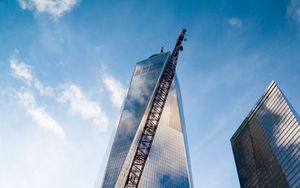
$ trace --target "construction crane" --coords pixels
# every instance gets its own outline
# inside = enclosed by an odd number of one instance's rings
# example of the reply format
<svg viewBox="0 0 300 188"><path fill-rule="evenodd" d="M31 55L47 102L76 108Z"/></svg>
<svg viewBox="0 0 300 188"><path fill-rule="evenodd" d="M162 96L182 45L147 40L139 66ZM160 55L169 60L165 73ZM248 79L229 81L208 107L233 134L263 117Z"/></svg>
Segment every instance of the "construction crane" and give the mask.
<svg viewBox="0 0 300 188"><path fill-rule="evenodd" d="M137 188L139 183L152 145L157 128L163 111L168 95L175 73L179 52L183 50L182 42L187 40L185 38L186 29L183 29L180 35L177 40L175 47L166 65L160 78L159 83L155 91L154 97L144 126L143 131L133 158L131 164L127 177L125 185L125 188Z"/></svg>

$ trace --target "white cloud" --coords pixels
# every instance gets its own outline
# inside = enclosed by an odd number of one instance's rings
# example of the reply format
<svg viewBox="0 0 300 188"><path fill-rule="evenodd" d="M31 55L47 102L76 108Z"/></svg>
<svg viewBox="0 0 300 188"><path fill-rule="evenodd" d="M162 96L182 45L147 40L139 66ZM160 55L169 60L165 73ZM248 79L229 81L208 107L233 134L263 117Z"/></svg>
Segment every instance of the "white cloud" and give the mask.
<svg viewBox="0 0 300 188"><path fill-rule="evenodd" d="M94 124L98 127L100 131L106 131L106 130L108 123L108 118L107 116L102 110L98 103L87 98L77 85L72 84L70 85L69 85L63 90L62 95L58 98L58 102L63 103L67 103L70 105L70 109L72 113L80 115L81 118L88 120L92 120Z"/></svg>
<svg viewBox="0 0 300 188"><path fill-rule="evenodd" d="M106 74L105 73L102 77L102 81L103 81L105 87L111 94L110 98L112 103L115 107L121 107L122 103L126 93L125 87L121 84L121 82L117 80L117 79L110 75Z"/></svg>
<svg viewBox="0 0 300 188"><path fill-rule="evenodd" d="M242 25L242 21L238 18L232 17L228 19L228 24L235 27L241 27Z"/></svg>
<svg viewBox="0 0 300 188"><path fill-rule="evenodd" d="M18 0L19 4L22 9L26 10L26 9L35 11L39 13L47 13L55 17L56 18L61 17L64 13L72 10L78 2L78 0Z"/></svg>
<svg viewBox="0 0 300 188"><path fill-rule="evenodd" d="M46 112L44 108L38 106L36 103L34 95L29 91L24 91L26 92L21 92L17 93L17 95L20 101L25 107L27 112L32 118L35 123L41 128L45 129L62 138L64 138L64 132L62 127L58 125L58 124L54 118L49 114Z"/></svg>
<svg viewBox="0 0 300 188"><path fill-rule="evenodd" d="M22 62L15 57L11 57L9 61L10 61L10 67L12 71L14 76L23 81L27 84L31 86L33 83L33 88L34 86L36 90L37 89L41 96L52 96L53 94L53 88L48 86L44 86L39 80L33 77L31 67L23 62Z"/></svg>
<svg viewBox="0 0 300 188"><path fill-rule="evenodd" d="M60 103L69 103L71 112L75 114L79 114L82 119L88 120L92 120L93 124L101 131L106 131L108 123L108 117L102 110L100 106L97 102L89 100L80 89L77 85L69 85L61 90L56 90L59 92L57 100ZM16 58L10 58L10 64L13 75L27 84L28 88L35 89L38 91L41 96L48 96L53 97L54 93L54 88L48 86L44 86L41 81L34 77L30 66L20 61ZM50 115L46 113L44 109L37 107L35 101L34 97L30 91L25 93L19 93L18 95L22 104L26 106L28 114L30 114L34 120L39 126L47 129L51 129L56 130L57 134L62 134L58 132L64 132L54 127L59 127L54 119ZM111 77L106 77L106 84L112 84L110 92L116 92L118 88L124 92L120 84L115 79L111 80ZM121 97L120 93L114 93L113 95L117 102L116 104L120 103Z"/></svg>
<svg viewBox="0 0 300 188"><path fill-rule="evenodd" d="M300 22L300 0L291 0L288 5L287 10L287 14L297 21L299 24Z"/></svg>
<svg viewBox="0 0 300 188"><path fill-rule="evenodd" d="M52 96L53 94L53 88L48 86L44 86L38 79L35 79L34 82L34 87L39 91L40 95L45 96Z"/></svg>
<svg viewBox="0 0 300 188"><path fill-rule="evenodd" d="M10 67L13 72L14 75L18 78L24 81L29 84L32 82L32 75L30 66L24 63L19 61L17 58L13 57L9 59L10 65Z"/></svg>

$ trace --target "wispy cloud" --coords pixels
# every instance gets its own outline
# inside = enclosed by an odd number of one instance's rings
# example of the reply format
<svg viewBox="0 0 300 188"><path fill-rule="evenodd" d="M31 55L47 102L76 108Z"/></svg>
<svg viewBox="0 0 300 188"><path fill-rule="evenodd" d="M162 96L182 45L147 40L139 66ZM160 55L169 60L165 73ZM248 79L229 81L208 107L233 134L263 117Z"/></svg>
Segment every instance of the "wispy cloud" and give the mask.
<svg viewBox="0 0 300 188"><path fill-rule="evenodd" d="M236 27L241 27L243 24L241 20L240 19L235 17L232 17L227 20L227 21L229 25Z"/></svg>
<svg viewBox="0 0 300 188"><path fill-rule="evenodd" d="M31 66L19 60L15 57L10 58L10 64L11 70L14 76L24 82L27 86L27 90L36 89L41 96L48 96L55 99L62 104L66 103L69 104L70 111L75 114L79 115L83 119L88 120L92 120L93 124L101 131L106 131L108 123L108 117L102 110L99 104L95 101L90 100L82 91L79 86L73 84L69 84L62 89L56 88L55 90L58 94L54 95L54 88L48 86L44 86L41 81L34 76ZM53 118L47 114L43 108L37 107L34 97L31 92L18 95L22 102L27 108L29 113L37 123L41 125L41 120L46 119L51 123L46 123L46 126L50 127L56 124L55 121L52 121ZM107 89L112 92L112 98L113 104L118 105L122 104L122 99L125 92L121 84L117 80L112 77L108 75L104 79Z"/></svg>
<svg viewBox="0 0 300 188"><path fill-rule="evenodd" d="M53 88L49 86L45 86L37 79L35 79L34 82L34 87L39 91L40 95L45 96L52 96L53 94Z"/></svg>
<svg viewBox="0 0 300 188"><path fill-rule="evenodd" d="M28 65L21 61L17 58L13 56L12 56L9 61L10 61L10 67L12 72L14 76L26 83L27 85L32 86L36 89L37 89L41 96L52 96L53 94L53 88L48 86L44 86L38 79L33 77L31 66Z"/></svg>
<svg viewBox="0 0 300 188"><path fill-rule="evenodd" d="M65 12L68 12L72 10L78 2L78 0L18 0L20 7L25 10L30 10L35 11L39 13L47 13L57 18L61 17Z"/></svg>
<svg viewBox="0 0 300 188"><path fill-rule="evenodd" d="M287 10L287 14L297 21L299 24L300 22L300 0L291 0L288 5Z"/></svg>
<svg viewBox="0 0 300 188"><path fill-rule="evenodd" d="M102 110L100 106L97 102L91 100L86 96L85 95L77 85L71 84L64 88L62 93L58 100L59 103L65 103L69 104L69 107L72 113L80 115L81 118L88 120L92 120L94 125L101 131L106 131L106 130L108 123L108 117Z"/></svg>
<svg viewBox="0 0 300 188"><path fill-rule="evenodd" d="M10 63L10 67L14 75L15 76L20 79L29 84L32 82L32 75L30 66L24 63L19 61L17 58L13 57L11 57L9 61Z"/></svg>
<svg viewBox="0 0 300 188"><path fill-rule="evenodd" d="M110 96L111 101L114 106L119 108L120 106L121 108L122 103L126 93L126 89L125 88L121 83L121 82L111 75L110 75L106 73L102 75L102 80L106 89L110 92L111 95Z"/></svg>
<svg viewBox="0 0 300 188"><path fill-rule="evenodd" d="M34 95L29 91L24 91L26 92L18 92L17 95L19 99L20 102L25 106L26 110L26 111L32 118L35 123L41 128L45 129L62 138L64 138L64 133L63 129L51 115L47 113L45 109L44 108L37 105Z"/></svg>

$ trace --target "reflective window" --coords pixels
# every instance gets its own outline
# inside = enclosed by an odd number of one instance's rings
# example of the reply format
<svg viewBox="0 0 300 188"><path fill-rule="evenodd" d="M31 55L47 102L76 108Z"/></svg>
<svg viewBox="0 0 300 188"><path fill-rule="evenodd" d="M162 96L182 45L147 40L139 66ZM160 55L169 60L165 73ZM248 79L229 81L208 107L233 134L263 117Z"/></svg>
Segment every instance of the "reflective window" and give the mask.
<svg viewBox="0 0 300 188"><path fill-rule="evenodd" d="M289 187L296 188L300 187L300 129L298 117L294 110L278 87L275 82L272 82L267 91L247 117L231 139L232 146L241 186L242 187Z"/></svg>
<svg viewBox="0 0 300 188"><path fill-rule="evenodd" d="M131 82L126 99L125 99L119 123L112 146L107 165L103 183L103 187L107 188L116 187L124 187L124 185L131 160L138 142L138 136L142 130L144 120L147 115L147 106L148 106L163 68L171 53L165 53L150 57L146 60L137 63ZM138 187L151 187L155 188L162 187L190 187L191 181L189 177L190 173L189 163L187 155L187 146L185 143L185 137L182 131L184 129L181 111L181 100L179 95L179 87L176 80L174 81L166 103L154 141Z"/></svg>

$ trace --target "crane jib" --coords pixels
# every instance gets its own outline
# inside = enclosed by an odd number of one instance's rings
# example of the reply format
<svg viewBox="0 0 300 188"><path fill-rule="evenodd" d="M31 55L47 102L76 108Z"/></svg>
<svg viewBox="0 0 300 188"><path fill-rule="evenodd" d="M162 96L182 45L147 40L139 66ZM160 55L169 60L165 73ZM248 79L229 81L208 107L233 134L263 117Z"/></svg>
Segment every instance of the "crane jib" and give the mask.
<svg viewBox="0 0 300 188"><path fill-rule="evenodd" d="M131 164L126 180L124 188L137 188L140 180L150 151L159 122L168 96L175 73L176 69L177 61L179 53L182 49L181 43L185 40L186 29L183 29L180 35L177 40L175 47L168 62L167 63L159 81L158 87L156 89L152 103L147 117L143 131L133 158Z"/></svg>

